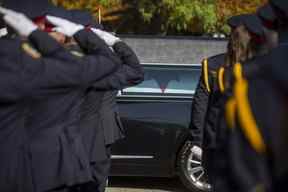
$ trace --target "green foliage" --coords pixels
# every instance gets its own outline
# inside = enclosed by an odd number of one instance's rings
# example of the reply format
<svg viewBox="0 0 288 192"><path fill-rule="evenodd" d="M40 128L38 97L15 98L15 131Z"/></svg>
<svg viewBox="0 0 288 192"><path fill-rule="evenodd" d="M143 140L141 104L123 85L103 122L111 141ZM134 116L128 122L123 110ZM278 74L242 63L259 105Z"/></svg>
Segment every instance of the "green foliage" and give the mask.
<svg viewBox="0 0 288 192"><path fill-rule="evenodd" d="M52 0L56 5L65 7L69 9L85 9L90 11L97 19L99 7L101 8L104 25L108 25L112 29L116 29L117 32L151 34L196 34L229 33L229 28L226 23L227 18L235 14L248 13L254 12L259 6L268 0L76 0Z"/></svg>
<svg viewBox="0 0 288 192"><path fill-rule="evenodd" d="M160 0L156 1L148 0L140 0L138 3L138 8L143 17L146 22L151 22L153 18L157 17L161 17L162 22L161 27L164 32L171 28L177 31L188 31L192 32L199 31L211 32L215 31L215 24L217 21L215 10L215 4L214 0ZM196 29L192 28L196 27Z"/></svg>
<svg viewBox="0 0 288 192"><path fill-rule="evenodd" d="M89 10L93 10L96 8L101 7L105 7L103 8L114 6L122 2L120 1L122 0L76 0L78 1L72 0L51 0L53 3L59 6L63 6L70 9L78 8L79 9L84 8Z"/></svg>

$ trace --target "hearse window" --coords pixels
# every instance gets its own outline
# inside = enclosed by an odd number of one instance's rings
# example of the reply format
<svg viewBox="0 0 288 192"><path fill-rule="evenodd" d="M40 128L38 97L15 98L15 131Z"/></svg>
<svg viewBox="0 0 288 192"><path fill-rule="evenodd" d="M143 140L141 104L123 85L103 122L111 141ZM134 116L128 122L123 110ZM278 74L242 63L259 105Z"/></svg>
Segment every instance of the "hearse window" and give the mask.
<svg viewBox="0 0 288 192"><path fill-rule="evenodd" d="M144 66L145 72L145 80L140 84L136 86L128 88L123 90L122 94L127 95L141 94L142 95L163 95L167 96L188 95L193 95L199 79L200 73L200 66L174 66L165 65L163 66Z"/></svg>

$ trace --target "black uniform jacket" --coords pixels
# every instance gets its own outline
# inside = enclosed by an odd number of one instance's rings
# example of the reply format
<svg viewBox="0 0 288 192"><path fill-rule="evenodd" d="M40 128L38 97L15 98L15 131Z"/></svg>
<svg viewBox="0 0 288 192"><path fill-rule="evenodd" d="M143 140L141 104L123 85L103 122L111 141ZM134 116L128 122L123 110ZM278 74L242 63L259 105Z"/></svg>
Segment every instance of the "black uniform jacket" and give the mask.
<svg viewBox="0 0 288 192"><path fill-rule="evenodd" d="M113 49L116 54L121 60L122 64L117 71L103 79L95 83L88 90L84 101L81 119L81 124L83 133L90 157L91 162L97 161L101 161L101 158L106 158L105 149L100 149L104 141L104 145L108 145L113 143L124 136L124 130L119 117L116 102L116 98L118 91L126 87L133 86L143 81L144 75L143 70L137 57L131 48L123 42L118 42L113 47Z"/></svg>
<svg viewBox="0 0 288 192"><path fill-rule="evenodd" d="M237 177L236 183L240 190L238 191L246 191L260 187L264 189L263 191L282 191L286 185L288 180L288 171L287 160L288 162L287 148L288 144L287 139L288 134L287 130L288 126L287 117L288 111L287 103L288 93L286 88L287 84L285 72L287 68L287 53L288 49L287 44L282 44L277 48L273 49L269 54L258 58L252 61L252 65L244 64L248 67L243 67L243 76L245 83L239 83L235 85L235 97L237 102L236 119L236 127L232 133L230 149L232 159L231 164L234 171L234 176ZM263 66L251 74L251 67L255 69L254 65Z"/></svg>
<svg viewBox="0 0 288 192"><path fill-rule="evenodd" d="M211 144L211 138L215 131L215 128L213 124L217 115L217 102L215 102L215 97L217 97L219 90L217 83L217 72L220 67L224 65L225 58L225 54L221 54L209 58L208 60L204 60L202 64L203 65L202 70L202 74L199 81L194 97L192 107L190 128L190 132L192 137L192 142L196 145L206 147Z"/></svg>
<svg viewBox="0 0 288 192"><path fill-rule="evenodd" d="M42 55L22 44L22 48L30 53L26 55L25 51L13 52L21 49L11 48L9 53L5 53L4 59L9 58L14 61L15 65L20 65L22 70L19 76L18 86L23 93L20 101L16 102L18 107L22 102L22 109L16 111L18 113L24 110L21 117L14 124L22 118L24 120L21 125L13 129L6 129L5 125L2 128L8 132L10 137L6 137L7 142L1 144L1 152L6 158L0 160L3 166L0 171L1 177L1 183L0 187L4 187L2 191L6 191L10 187L20 187L9 191L45 191L65 185L72 185L83 182L88 182L91 178L88 160L85 155L83 143L79 134L79 117L77 111L77 104L79 100L88 86L106 75L114 71L120 63L118 59L111 56L108 48L104 42L94 34L83 30L76 34L75 38L83 48L89 48L88 56L80 59L72 55L44 33L37 31L30 36L30 41L34 46ZM13 84L12 88L17 88ZM19 150L19 154L14 152ZM13 143L17 143L16 147Z"/></svg>

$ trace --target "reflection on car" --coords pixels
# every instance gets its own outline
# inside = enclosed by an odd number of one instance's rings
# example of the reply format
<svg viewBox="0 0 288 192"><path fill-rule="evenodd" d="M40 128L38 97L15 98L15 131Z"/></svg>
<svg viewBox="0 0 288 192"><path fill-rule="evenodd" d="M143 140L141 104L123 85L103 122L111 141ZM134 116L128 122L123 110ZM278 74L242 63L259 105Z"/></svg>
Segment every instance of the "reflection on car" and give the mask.
<svg viewBox="0 0 288 192"><path fill-rule="evenodd" d="M118 142L113 146L111 176L137 176L160 177L170 177L179 176L187 188L195 190L205 191L209 191L210 185L205 182L204 170L202 168L200 159L196 159L191 152L191 143L189 140L188 128L191 116L191 107L193 95L198 82L201 70L201 65L197 64L143 64L145 72L145 80L139 85L119 91L118 98L118 104L122 122L127 132L127 138Z"/></svg>

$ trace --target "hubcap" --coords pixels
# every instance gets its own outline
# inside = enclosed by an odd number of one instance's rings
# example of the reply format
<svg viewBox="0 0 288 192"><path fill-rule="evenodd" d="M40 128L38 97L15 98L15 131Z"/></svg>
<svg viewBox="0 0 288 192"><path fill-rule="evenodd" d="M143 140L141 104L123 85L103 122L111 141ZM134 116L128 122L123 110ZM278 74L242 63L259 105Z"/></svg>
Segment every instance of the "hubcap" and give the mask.
<svg viewBox="0 0 288 192"><path fill-rule="evenodd" d="M200 159L194 155L191 151L190 154L187 160L187 164L186 166L188 174L194 186L201 190L206 191L210 191L211 189L211 185L207 183L207 179L206 178L204 169L202 166L202 164L201 159Z"/></svg>

